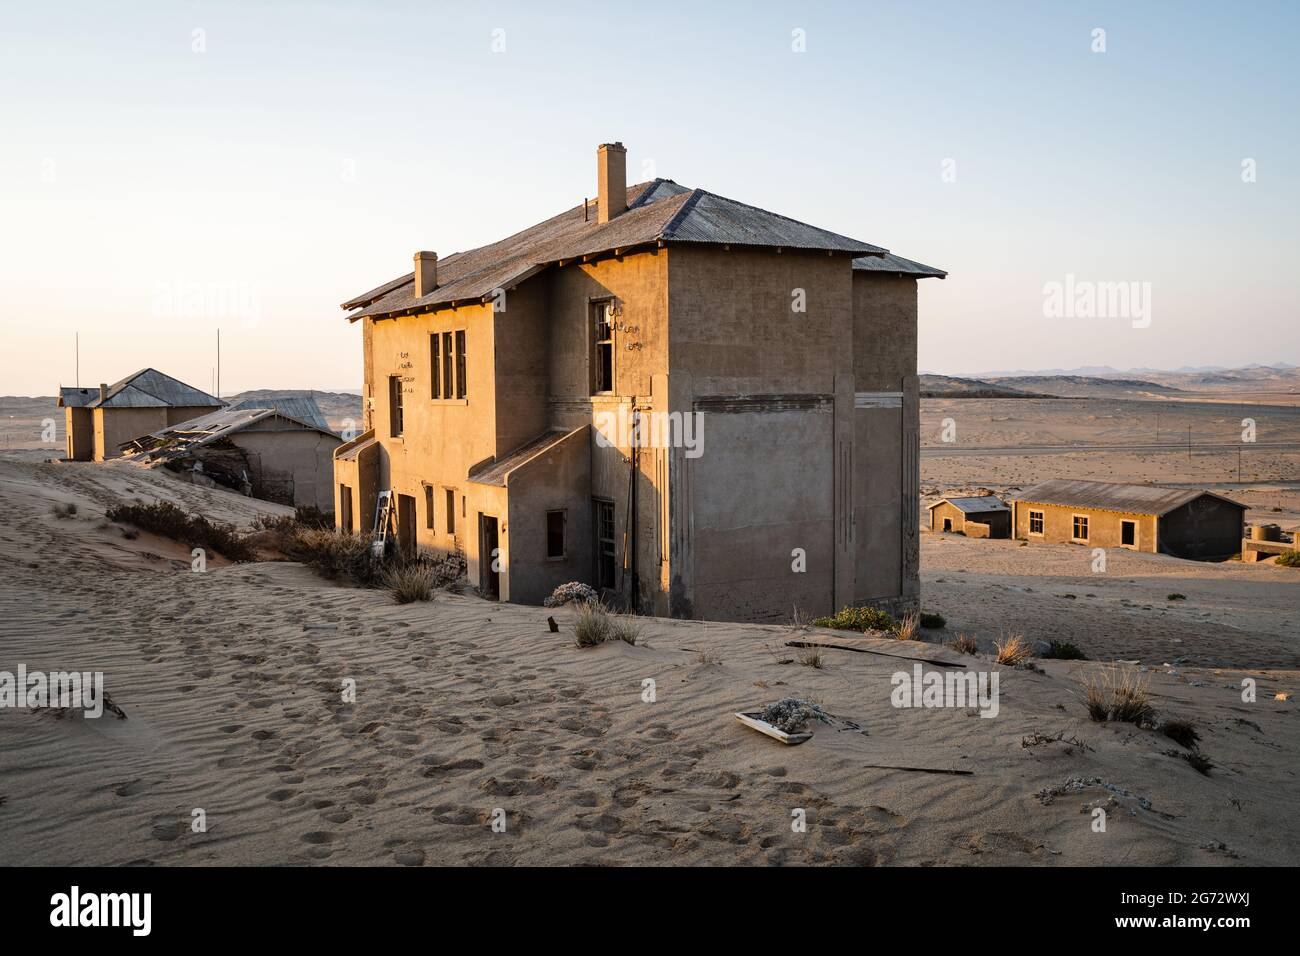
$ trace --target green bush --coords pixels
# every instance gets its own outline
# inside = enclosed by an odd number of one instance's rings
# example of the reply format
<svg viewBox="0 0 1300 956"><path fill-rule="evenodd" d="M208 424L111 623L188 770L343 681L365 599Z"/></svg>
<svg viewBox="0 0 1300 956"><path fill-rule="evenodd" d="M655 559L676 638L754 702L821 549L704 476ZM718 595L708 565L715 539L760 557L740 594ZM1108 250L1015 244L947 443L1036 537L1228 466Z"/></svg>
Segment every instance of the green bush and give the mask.
<svg viewBox="0 0 1300 956"><path fill-rule="evenodd" d="M813 626L864 632L869 631L892 631L895 627L895 621L888 613L878 608L866 606L864 607L846 607L833 616L817 618L811 622Z"/></svg>
<svg viewBox="0 0 1300 956"><path fill-rule="evenodd" d="M189 547L200 547L235 561L250 561L255 559L254 550L243 539L237 529L232 526L210 521L201 515L191 515L169 502L157 502L152 504L123 504L110 507L105 513L109 521L129 524L142 530L177 541Z"/></svg>
<svg viewBox="0 0 1300 956"><path fill-rule="evenodd" d="M1063 641L1051 641L1047 652L1042 654L1040 658L1047 659L1072 660L1087 660L1088 658L1078 646L1072 643Z"/></svg>
<svg viewBox="0 0 1300 956"><path fill-rule="evenodd" d="M1278 555L1275 563L1282 566L1295 568L1300 567L1300 551L1292 551Z"/></svg>

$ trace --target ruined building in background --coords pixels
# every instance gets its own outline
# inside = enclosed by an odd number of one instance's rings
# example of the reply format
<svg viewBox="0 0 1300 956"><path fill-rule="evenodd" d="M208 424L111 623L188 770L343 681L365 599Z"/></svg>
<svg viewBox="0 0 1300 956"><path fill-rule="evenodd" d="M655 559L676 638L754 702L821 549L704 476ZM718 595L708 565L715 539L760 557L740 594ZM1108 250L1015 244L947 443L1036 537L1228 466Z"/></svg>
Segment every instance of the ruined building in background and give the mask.
<svg viewBox="0 0 1300 956"><path fill-rule="evenodd" d="M793 609L820 614L847 604L873 603L895 611L916 606L918 589L917 279L945 274L868 244L666 179L626 186L624 147L617 143L599 146L597 197L492 245L440 258L434 252L416 252L413 271L342 304L363 328L365 432L335 451L336 515L341 528L370 531L378 492L392 490L398 546L406 552L463 550L472 582L490 597L537 604L563 581L586 581L653 615L731 620L788 620Z"/></svg>
<svg viewBox="0 0 1300 956"><path fill-rule="evenodd" d="M119 456L121 444L135 438L225 407L225 402L152 368L146 368L110 386L102 384L97 388L60 387L58 405L65 408L67 459L79 461L99 461Z"/></svg>

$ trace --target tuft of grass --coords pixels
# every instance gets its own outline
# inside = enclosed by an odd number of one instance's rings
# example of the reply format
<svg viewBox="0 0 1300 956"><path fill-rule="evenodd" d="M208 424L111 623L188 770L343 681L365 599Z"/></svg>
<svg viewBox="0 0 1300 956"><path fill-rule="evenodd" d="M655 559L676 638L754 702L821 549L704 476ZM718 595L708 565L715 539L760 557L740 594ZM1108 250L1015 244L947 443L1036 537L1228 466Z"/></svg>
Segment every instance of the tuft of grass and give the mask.
<svg viewBox="0 0 1300 956"><path fill-rule="evenodd" d="M1149 680L1132 671L1121 672L1113 668L1098 674L1094 674L1084 680L1085 704L1092 720L1099 722L1109 720L1144 725L1151 723L1155 713L1148 696Z"/></svg>
<svg viewBox="0 0 1300 956"><path fill-rule="evenodd" d="M816 618L811 622L813 626L864 632L873 630L878 631L888 631L893 629L895 620L886 612L875 607L866 606L862 607L845 607L834 616Z"/></svg>
<svg viewBox="0 0 1300 956"><path fill-rule="evenodd" d="M634 647L641 635L641 625L635 614L628 613L614 615L611 619L610 626L610 639L623 642Z"/></svg>
<svg viewBox="0 0 1300 956"><path fill-rule="evenodd" d="M921 613L919 621L921 627L928 629L943 629L946 625L946 619L940 613Z"/></svg>
<svg viewBox="0 0 1300 956"><path fill-rule="evenodd" d="M1013 667L1018 667L1027 662L1032 657L1030 646L1020 634L1009 634L994 641L997 663Z"/></svg>
<svg viewBox="0 0 1300 956"><path fill-rule="evenodd" d="M918 635L919 617L916 613L908 613L894 625L893 635L897 640L904 641L921 640Z"/></svg>
<svg viewBox="0 0 1300 956"><path fill-rule="evenodd" d="M801 649L796 659L800 665L811 667L815 669L823 669L824 665L824 661L823 656L819 648L813 647Z"/></svg>
<svg viewBox="0 0 1300 956"><path fill-rule="evenodd" d="M51 514L60 519L72 518L79 512L76 503L57 503L51 506Z"/></svg>
<svg viewBox="0 0 1300 956"><path fill-rule="evenodd" d="M324 578L331 580L341 577L363 587L373 587L382 585L384 573L383 563L371 557L369 542L361 535L329 529L309 529L290 534L284 543L284 551L291 557L311 567Z"/></svg>
<svg viewBox="0 0 1300 956"><path fill-rule="evenodd" d="M978 654L979 648L977 641L972 637L963 633L958 633L948 644L949 647L960 653L973 656Z"/></svg>
<svg viewBox="0 0 1300 956"><path fill-rule="evenodd" d="M1173 592L1167 595L1167 600L1172 601L1187 600L1186 596L1180 593Z"/></svg>
<svg viewBox="0 0 1300 956"><path fill-rule="evenodd" d="M610 616L603 606L583 603L578 606L574 627L575 641L578 647L590 647L602 644L611 639L611 627Z"/></svg>
<svg viewBox="0 0 1300 956"><path fill-rule="evenodd" d="M694 659L696 664L707 665L721 664L721 660L715 655L707 651L702 650L697 652L696 656Z"/></svg>
<svg viewBox="0 0 1300 956"><path fill-rule="evenodd" d="M1158 732L1178 743L1188 750L1195 750L1200 736L1192 723L1184 719L1169 719L1159 725Z"/></svg>
<svg viewBox="0 0 1300 956"><path fill-rule="evenodd" d="M152 504L120 504L105 510L107 520L132 525L137 528L177 541L190 547L199 547L218 553L233 561L252 561L256 556L253 549L233 526L210 521L201 515L188 514L170 502L156 502Z"/></svg>
<svg viewBox="0 0 1300 956"><path fill-rule="evenodd" d="M1275 559L1275 564L1287 567L1296 568L1300 567L1300 550L1294 550L1280 555Z"/></svg>
<svg viewBox="0 0 1300 956"><path fill-rule="evenodd" d="M392 567L383 572L384 586L391 591L397 603L402 604L431 600L435 582L434 572L430 567L416 563Z"/></svg>
<svg viewBox="0 0 1300 956"><path fill-rule="evenodd" d="M1045 659L1070 660L1087 660L1088 658L1078 646L1070 642L1058 641L1050 641L1048 651L1041 656Z"/></svg>
<svg viewBox="0 0 1300 956"><path fill-rule="evenodd" d="M1197 751L1180 754L1195 770L1205 776L1209 776L1209 772L1214 766L1207 758Z"/></svg>

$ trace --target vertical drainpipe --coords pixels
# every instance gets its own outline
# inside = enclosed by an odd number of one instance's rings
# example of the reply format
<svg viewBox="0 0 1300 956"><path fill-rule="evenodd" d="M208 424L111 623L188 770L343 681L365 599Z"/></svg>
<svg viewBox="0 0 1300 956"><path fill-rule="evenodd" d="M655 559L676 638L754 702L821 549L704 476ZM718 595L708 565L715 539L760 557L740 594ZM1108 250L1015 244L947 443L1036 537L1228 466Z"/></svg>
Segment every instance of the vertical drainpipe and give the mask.
<svg viewBox="0 0 1300 956"><path fill-rule="evenodd" d="M632 591L631 596L631 608L634 613L640 613L639 602L638 549L637 547L638 503L637 489L639 473L640 441L639 424L640 412L633 398L632 435L633 439L630 451L631 470L630 511L630 566Z"/></svg>

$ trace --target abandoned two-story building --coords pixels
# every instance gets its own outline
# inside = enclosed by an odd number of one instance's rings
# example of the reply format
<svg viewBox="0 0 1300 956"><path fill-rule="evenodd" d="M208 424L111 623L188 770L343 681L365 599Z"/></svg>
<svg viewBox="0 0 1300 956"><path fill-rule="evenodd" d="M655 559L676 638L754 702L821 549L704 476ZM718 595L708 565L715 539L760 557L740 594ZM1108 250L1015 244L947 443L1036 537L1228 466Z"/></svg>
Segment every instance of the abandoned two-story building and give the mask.
<svg viewBox="0 0 1300 956"><path fill-rule="evenodd" d="M470 579L486 596L537 604L560 583L577 579L612 593L643 613L707 619L787 620L793 609L820 614L848 604L872 603L897 611L917 606L919 495L918 491L917 280L945 274L871 245L666 179L626 186L624 147L616 142L597 149L597 197L499 242L449 256L416 252L413 271L343 303L350 321L363 323L364 432L335 451L336 516L341 529L370 531L379 491L393 492L397 544L406 553L464 551Z"/></svg>

